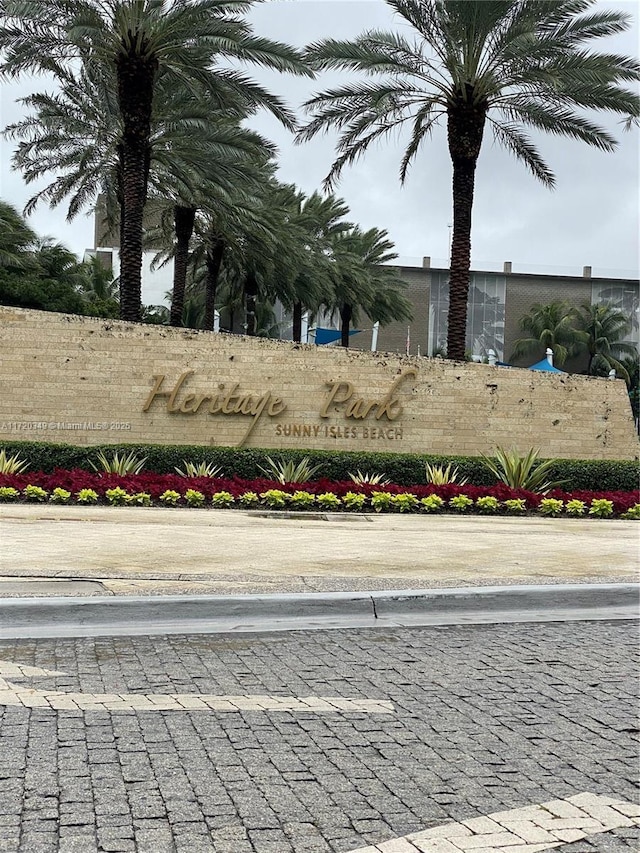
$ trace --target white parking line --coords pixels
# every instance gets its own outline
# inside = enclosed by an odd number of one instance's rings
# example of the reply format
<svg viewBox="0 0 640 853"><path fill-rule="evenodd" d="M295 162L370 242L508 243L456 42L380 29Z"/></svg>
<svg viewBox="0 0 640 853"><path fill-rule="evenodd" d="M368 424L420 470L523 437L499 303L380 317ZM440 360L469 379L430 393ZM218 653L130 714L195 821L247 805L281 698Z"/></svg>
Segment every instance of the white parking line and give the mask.
<svg viewBox="0 0 640 853"><path fill-rule="evenodd" d="M539 853L559 847L568 842L576 841L621 827L640 827L640 806L608 796L589 793L581 793L571 797L482 816L459 822L453 822L370 846L359 848L349 853Z"/></svg>
<svg viewBox="0 0 640 853"><path fill-rule="evenodd" d="M347 712L374 714L394 714L395 709L392 703L384 700L337 697L292 697L255 694L231 695L199 694L98 694L41 690L23 687L6 679L66 674L61 672L16 664L6 661L0 661L0 705L32 707L48 707L56 710L111 711L130 710L139 711L194 710L215 711L309 712L321 714Z"/></svg>

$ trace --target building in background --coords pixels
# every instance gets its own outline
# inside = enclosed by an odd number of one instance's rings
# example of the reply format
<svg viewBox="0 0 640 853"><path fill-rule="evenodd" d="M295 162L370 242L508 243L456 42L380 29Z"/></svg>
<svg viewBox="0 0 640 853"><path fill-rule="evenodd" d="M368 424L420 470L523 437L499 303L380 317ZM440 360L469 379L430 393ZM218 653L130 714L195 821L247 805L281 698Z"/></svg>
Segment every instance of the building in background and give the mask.
<svg viewBox="0 0 640 853"><path fill-rule="evenodd" d="M495 350L499 361L509 361L516 340L523 336L518 321L536 304L544 305L559 300L565 300L571 305L607 303L621 309L631 317L632 325L628 340L639 347L640 341L640 281L636 278L593 277L591 267L584 267L582 276L513 272L511 262L505 262L501 272L477 270L471 271L467 325L467 350L475 361L487 360L489 349ZM377 350L406 353L408 338L410 354L437 355L446 349L449 279L449 269L431 266L430 258L424 257L422 266L400 266L401 276L407 284L406 294L413 306L413 318L408 336L407 324L395 322L379 329ZM369 333L355 336L351 344L354 348L369 349ZM568 363L567 370L584 369L576 362Z"/></svg>

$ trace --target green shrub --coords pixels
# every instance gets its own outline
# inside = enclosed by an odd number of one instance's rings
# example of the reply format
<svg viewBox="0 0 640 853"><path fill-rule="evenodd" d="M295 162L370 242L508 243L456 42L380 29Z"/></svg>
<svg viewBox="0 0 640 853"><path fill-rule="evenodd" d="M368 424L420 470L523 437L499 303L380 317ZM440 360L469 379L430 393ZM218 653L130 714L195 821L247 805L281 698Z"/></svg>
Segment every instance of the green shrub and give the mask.
<svg viewBox="0 0 640 853"><path fill-rule="evenodd" d="M159 500L164 504L168 506L176 506L181 498L180 493L174 490L166 490L159 496Z"/></svg>
<svg viewBox="0 0 640 853"><path fill-rule="evenodd" d="M412 511L416 509L419 504L419 502L416 496L410 493L400 493L398 494L392 495L390 506L397 511L402 512Z"/></svg>
<svg viewBox="0 0 640 853"><path fill-rule="evenodd" d="M97 503L98 499L98 494L93 489L85 488L76 493L76 499L77 503L84 504L93 504Z"/></svg>
<svg viewBox="0 0 640 853"><path fill-rule="evenodd" d="M589 515L603 518L613 516L613 502L607 499L596 499L592 499L589 511Z"/></svg>
<svg viewBox="0 0 640 853"><path fill-rule="evenodd" d="M0 501L10 501L15 500L19 497L20 493L18 490L12 487L0 487Z"/></svg>
<svg viewBox="0 0 640 853"><path fill-rule="evenodd" d="M473 500L466 495L462 494L450 498L449 502L449 507L459 512L466 512L473 504Z"/></svg>
<svg viewBox="0 0 640 853"><path fill-rule="evenodd" d="M376 492L378 491L372 493L371 498L371 504L373 509L377 512L388 511L392 503L392 495L385 492Z"/></svg>
<svg viewBox="0 0 640 853"><path fill-rule="evenodd" d="M36 502L45 502L48 497L47 491L38 486L28 485L23 489L23 494L27 501Z"/></svg>
<svg viewBox="0 0 640 853"><path fill-rule="evenodd" d="M152 503L150 494L143 492L139 492L133 494L128 497L128 504L133 505L149 507Z"/></svg>
<svg viewBox="0 0 640 853"><path fill-rule="evenodd" d="M504 501L504 506L508 513L513 514L521 514L526 512L526 503L525 499L508 499Z"/></svg>
<svg viewBox="0 0 640 853"><path fill-rule="evenodd" d="M348 492L342 497L343 504L346 508L355 511L363 509L367 501L366 495L360 493Z"/></svg>
<svg viewBox="0 0 640 853"><path fill-rule="evenodd" d="M443 499L437 495L433 494L421 499L420 503L424 511L429 512L434 512L442 510L445 503Z"/></svg>
<svg viewBox="0 0 640 853"><path fill-rule="evenodd" d="M640 503L637 503L632 507L624 513L622 514L621 518L626 519L640 520Z"/></svg>
<svg viewBox="0 0 640 853"><path fill-rule="evenodd" d="M342 502L340 498L331 492L323 493L316 496L316 502L321 508L329 510L336 510L342 507Z"/></svg>
<svg viewBox="0 0 640 853"><path fill-rule="evenodd" d="M285 506L287 497L287 493L278 489L271 489L260 494L260 497L267 506L273 508L281 508Z"/></svg>
<svg viewBox="0 0 640 853"><path fill-rule="evenodd" d="M477 498L475 504L479 512L485 514L492 514L497 512L500 506L500 503L498 499L492 496L484 496Z"/></svg>
<svg viewBox="0 0 640 853"><path fill-rule="evenodd" d="M110 506L121 506L129 503L129 495L125 490L120 487L116 487L105 491L105 496Z"/></svg>
<svg viewBox="0 0 640 853"><path fill-rule="evenodd" d="M564 507L563 501L558 499L548 498L543 498L540 502L538 510L542 515L549 516L556 516L560 515Z"/></svg>
<svg viewBox="0 0 640 853"><path fill-rule="evenodd" d="M212 506L220 508L228 507L233 505L235 501L233 495L227 491L222 491L212 494Z"/></svg>
<svg viewBox="0 0 640 853"><path fill-rule="evenodd" d="M257 493L252 491L248 491L240 495L239 502L244 508L256 506L259 502L259 497Z"/></svg>
<svg viewBox="0 0 640 853"><path fill-rule="evenodd" d="M565 507L566 513L571 516L583 516L586 511L586 505L584 501L577 499L573 499L568 501Z"/></svg>
<svg viewBox="0 0 640 853"><path fill-rule="evenodd" d="M299 509L307 509L315 503L315 496L307 491L295 491L289 498L289 502L292 507Z"/></svg>
<svg viewBox="0 0 640 853"><path fill-rule="evenodd" d="M205 497L203 493L197 490L191 489L187 489L184 495L185 500L190 507L202 507L205 501Z"/></svg>
<svg viewBox="0 0 640 853"><path fill-rule="evenodd" d="M51 493L50 498L50 502L55 503L68 503L71 497L71 492L60 487L55 487Z"/></svg>

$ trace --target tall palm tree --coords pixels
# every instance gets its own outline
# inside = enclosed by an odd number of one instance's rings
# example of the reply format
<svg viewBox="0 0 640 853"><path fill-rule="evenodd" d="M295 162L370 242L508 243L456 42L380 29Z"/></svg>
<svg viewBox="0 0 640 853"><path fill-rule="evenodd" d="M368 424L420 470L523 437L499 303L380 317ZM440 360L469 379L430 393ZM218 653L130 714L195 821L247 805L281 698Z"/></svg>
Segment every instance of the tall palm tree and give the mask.
<svg viewBox="0 0 640 853"><path fill-rule="evenodd" d="M576 330L576 309L565 300L557 300L547 304L534 304L528 313L519 318L519 328L527 335L515 341L511 358L515 359L534 353L543 354L547 347L554 351L554 363L559 366L563 365L568 358L577 355L584 345L581 337Z"/></svg>
<svg viewBox="0 0 640 853"><path fill-rule="evenodd" d="M243 277L244 261L252 251L260 258L271 257L276 250L277 241L274 232L274 216L265 200L269 193L275 168L272 157L276 149L259 135L245 129L239 129L239 133L247 142L246 147L240 149L237 161L238 173L228 185L221 186L217 181L217 172L212 176L213 180L204 184L198 192L200 206L196 218L192 257L194 283L204 288L204 329L213 330L219 278L226 268L232 278L239 279Z"/></svg>
<svg viewBox="0 0 640 853"><path fill-rule="evenodd" d="M497 141L522 161L537 178L551 188L556 180L528 133L529 128L574 138L605 151L612 151L617 143L610 133L594 122L587 111L604 110L632 119L640 116L640 98L619 84L639 80L640 67L636 59L587 49L592 40L622 32L629 27L630 16L619 11L592 8L597 0L387 0L388 4L413 31L413 38L402 33L369 30L352 42L326 39L308 46L307 55L317 69L340 69L380 78L371 82L359 79L313 97L306 105L313 117L297 138L302 141L333 128L339 129L338 156L326 181L331 187L344 166L355 161L378 139L409 123L412 132L401 163L400 178L404 183L410 164L440 118L446 119L449 152L453 169L453 219L447 352L450 359L464 358L471 243L470 237L476 166L487 124Z"/></svg>
<svg viewBox="0 0 640 853"><path fill-rule="evenodd" d="M357 225L348 231L336 234L332 240L333 258L333 295L325 304L330 313L340 315L341 346L348 347L351 323L357 323L361 309L374 322L379 322L383 325L393 320L411 319L411 305L401 291L407 286L399 277L397 269L386 265L397 257L386 231L374 228L363 232Z"/></svg>
<svg viewBox="0 0 640 853"><path fill-rule="evenodd" d="M256 185L265 179L265 166L275 151L275 146L255 132L240 126L235 117L214 122L204 120L197 139L193 138L193 117L198 111L198 104L188 110L190 121L183 120L184 108L179 108L180 123L173 122L164 145L158 149L162 154L154 165L152 195L155 207L160 210L164 207L160 231L149 235L152 241L162 238L164 243L172 242L171 254L174 262L170 325L181 325L190 242L196 228L196 219L199 209L211 217L221 217L230 208L234 213L250 204L251 194ZM206 101L200 105L202 119L206 119Z"/></svg>
<svg viewBox="0 0 640 853"><path fill-rule="evenodd" d="M136 320L140 318L143 218L151 156L154 99L160 79L164 78L168 87L205 91L218 99L222 111L231 90L249 105L265 106L288 127L293 128L293 118L282 102L237 70L215 66L221 58L257 63L281 71L310 74L295 50L283 44L254 36L249 25L238 15L250 8L250 0L73 0L4 0L0 14L0 72L14 77L24 72L45 71L65 80L76 63L115 69L115 87L121 124L119 147L122 169L123 220L121 230L121 294L123 319Z"/></svg>
<svg viewBox="0 0 640 853"><path fill-rule="evenodd" d="M619 309L611 305L583 303L579 308L576 325L583 337L589 356L587 372L593 375L601 375L615 369L619 376L629 383L629 373L623 361L624 357L637 357L638 346L625 339L631 329L631 318Z"/></svg>
<svg viewBox="0 0 640 853"><path fill-rule="evenodd" d="M301 342L302 318L304 311L316 312L324 300L331 298L333 277L332 273L331 242L334 237L349 230L353 225L343 219L350 212L345 202L331 194L325 196L315 191L308 197L294 186L286 185L280 189L279 202L283 209L284 220L282 229L289 261L289 281L280 294L281 303L292 313L292 339L296 342Z"/></svg>

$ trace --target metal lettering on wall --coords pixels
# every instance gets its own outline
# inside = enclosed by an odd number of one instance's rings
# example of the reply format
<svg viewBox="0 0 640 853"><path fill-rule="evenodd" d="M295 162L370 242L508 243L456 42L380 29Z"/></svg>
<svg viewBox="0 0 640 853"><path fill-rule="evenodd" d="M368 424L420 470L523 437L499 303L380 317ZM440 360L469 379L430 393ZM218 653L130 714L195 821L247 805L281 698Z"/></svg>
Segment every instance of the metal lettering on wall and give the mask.
<svg viewBox="0 0 640 853"><path fill-rule="evenodd" d="M289 408L284 399L270 390L259 393L250 393L242 390L238 382L230 384L219 383L216 390L203 393L187 393L187 385L190 379L195 376L195 371L187 370L180 375L172 387L165 386L165 375L154 375L152 388L143 406L143 411L148 412L155 400L163 400L168 414L194 415L203 411L210 415L239 415L252 418L238 445L244 444L263 415L272 418L284 413ZM385 396L380 399L368 399L357 395L353 383L346 381L325 382L329 391L324 395L318 415L321 419L341 414L345 419L362 420L370 417L376 420L395 421L402 413L402 405L397 396L401 383L408 377L417 378L417 369L411 368L404 371L394 380ZM298 435L342 438L403 439L403 428L386 428L382 426L347 427L304 424L296 422L292 424L277 424L274 433L279 436Z"/></svg>

